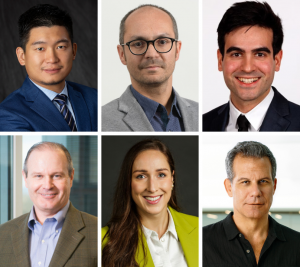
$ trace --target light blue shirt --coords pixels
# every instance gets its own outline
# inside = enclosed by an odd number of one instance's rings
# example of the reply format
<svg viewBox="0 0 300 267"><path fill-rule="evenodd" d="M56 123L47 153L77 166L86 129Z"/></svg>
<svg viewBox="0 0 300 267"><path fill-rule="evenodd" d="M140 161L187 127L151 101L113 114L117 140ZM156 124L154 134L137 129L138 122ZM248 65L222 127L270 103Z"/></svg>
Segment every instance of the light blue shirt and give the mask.
<svg viewBox="0 0 300 267"><path fill-rule="evenodd" d="M31 82L41 90L50 100L56 107L60 112L60 107L58 103L55 101L53 101L57 94L57 93L51 90L44 88L40 86L35 83L29 78ZM68 93L67 84L65 81L65 85L63 90L59 93L60 95L63 94L67 96L67 106L73 117L77 128L76 120L72 107L72 106L69 100Z"/></svg>
<svg viewBox="0 0 300 267"><path fill-rule="evenodd" d="M58 240L63 226L68 209L69 209L70 201L68 201L64 208L59 211L53 218L47 218L42 226L37 220L34 209L34 206L32 207L29 218L28 222L29 234L29 251L30 255L31 267L48 267L52 258Z"/></svg>

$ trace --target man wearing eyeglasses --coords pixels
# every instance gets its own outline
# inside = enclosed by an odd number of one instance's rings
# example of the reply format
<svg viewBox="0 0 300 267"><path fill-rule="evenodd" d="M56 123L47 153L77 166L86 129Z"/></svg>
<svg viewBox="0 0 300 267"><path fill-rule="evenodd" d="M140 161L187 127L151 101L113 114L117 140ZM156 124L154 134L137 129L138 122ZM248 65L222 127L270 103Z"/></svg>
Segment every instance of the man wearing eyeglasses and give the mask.
<svg viewBox="0 0 300 267"><path fill-rule="evenodd" d="M170 12L160 7L152 5L143 5L128 12L122 20L120 26L120 32L118 50L119 56L122 63L127 66L132 84L128 87L121 97L109 103L102 108L102 131L198 131L198 103L180 97L176 91L172 88L172 75L181 50L181 41L178 40L178 31L175 19Z"/></svg>

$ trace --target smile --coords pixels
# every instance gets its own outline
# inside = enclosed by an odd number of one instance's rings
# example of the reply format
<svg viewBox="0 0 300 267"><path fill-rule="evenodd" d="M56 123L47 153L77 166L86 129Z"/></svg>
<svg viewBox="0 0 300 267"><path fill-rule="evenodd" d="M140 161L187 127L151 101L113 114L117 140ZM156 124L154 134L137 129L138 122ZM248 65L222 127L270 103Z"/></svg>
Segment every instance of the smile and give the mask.
<svg viewBox="0 0 300 267"><path fill-rule="evenodd" d="M145 196L144 195L145 200L150 204L157 204L160 200L162 197L162 195L158 196L151 197Z"/></svg>
<svg viewBox="0 0 300 267"><path fill-rule="evenodd" d="M60 69L44 69L45 72L51 74L53 74L58 72L62 69L58 68Z"/></svg>
<svg viewBox="0 0 300 267"><path fill-rule="evenodd" d="M40 194L42 197L47 198L53 198L58 194L52 193L54 194Z"/></svg>
<svg viewBox="0 0 300 267"><path fill-rule="evenodd" d="M258 77L254 78L245 78L237 77L238 80L244 83L249 84L257 81L261 78Z"/></svg>

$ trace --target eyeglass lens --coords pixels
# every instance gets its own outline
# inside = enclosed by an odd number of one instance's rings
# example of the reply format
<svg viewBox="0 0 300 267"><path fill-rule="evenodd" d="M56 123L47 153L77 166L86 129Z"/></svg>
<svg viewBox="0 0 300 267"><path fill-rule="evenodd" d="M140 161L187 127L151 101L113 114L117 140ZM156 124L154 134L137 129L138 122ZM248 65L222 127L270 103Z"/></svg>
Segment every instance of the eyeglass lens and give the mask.
<svg viewBox="0 0 300 267"><path fill-rule="evenodd" d="M163 53L164 52L168 52L172 47L172 40L167 38L160 38L155 40L154 45L155 49L159 52ZM144 54L147 49L147 42L143 40L136 40L130 43L130 50L135 54Z"/></svg>

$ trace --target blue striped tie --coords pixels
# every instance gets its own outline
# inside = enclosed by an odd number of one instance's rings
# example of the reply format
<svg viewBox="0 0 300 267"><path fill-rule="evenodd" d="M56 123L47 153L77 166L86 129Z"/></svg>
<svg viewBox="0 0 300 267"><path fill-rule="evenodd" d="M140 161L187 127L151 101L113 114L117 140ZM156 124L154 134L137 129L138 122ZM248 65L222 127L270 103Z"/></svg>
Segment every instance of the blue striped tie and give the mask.
<svg viewBox="0 0 300 267"><path fill-rule="evenodd" d="M54 98L54 102L55 101L59 104L60 108L60 113L61 113L68 124L72 132L73 131L77 131L76 125L73 117L66 104L67 102L67 96L63 94L59 95L59 94Z"/></svg>

